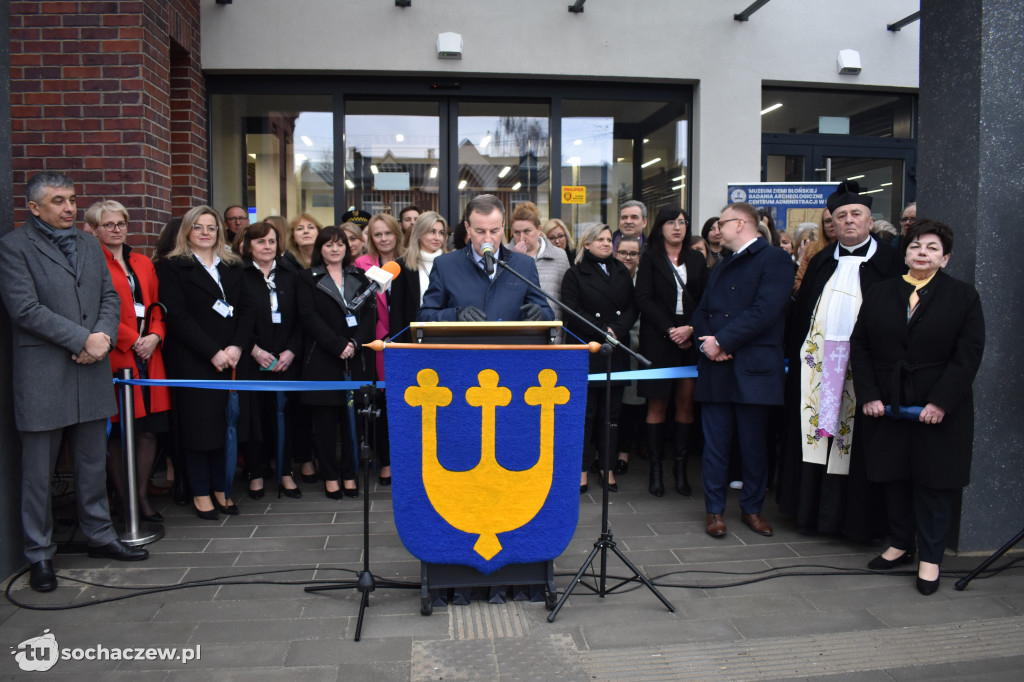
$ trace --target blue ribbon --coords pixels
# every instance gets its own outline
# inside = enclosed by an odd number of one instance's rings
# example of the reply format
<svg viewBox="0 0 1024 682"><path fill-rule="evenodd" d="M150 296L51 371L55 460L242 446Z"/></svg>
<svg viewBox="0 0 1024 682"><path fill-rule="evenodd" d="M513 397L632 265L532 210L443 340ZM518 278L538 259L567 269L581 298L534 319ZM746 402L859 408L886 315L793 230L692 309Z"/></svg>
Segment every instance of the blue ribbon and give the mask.
<svg viewBox="0 0 1024 682"><path fill-rule="evenodd" d="M246 391L313 391L356 390L372 382L342 381L279 381L233 380L137 379L125 380L115 377L114 384L124 384L136 386L158 386ZM634 381L697 378L697 367L692 365L679 367L612 372L611 377L612 381ZM605 381L606 373L588 374L588 381L595 382ZM377 382L377 388L383 390L386 386L386 382Z"/></svg>

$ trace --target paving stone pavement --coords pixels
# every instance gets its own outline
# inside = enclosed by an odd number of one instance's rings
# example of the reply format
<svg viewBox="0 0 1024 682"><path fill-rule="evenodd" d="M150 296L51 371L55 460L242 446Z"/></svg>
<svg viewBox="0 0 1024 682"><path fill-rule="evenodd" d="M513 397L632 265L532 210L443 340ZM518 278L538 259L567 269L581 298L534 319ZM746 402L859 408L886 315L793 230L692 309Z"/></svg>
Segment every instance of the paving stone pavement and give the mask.
<svg viewBox="0 0 1024 682"><path fill-rule="evenodd" d="M430 617L421 616L418 590L378 590L371 595L360 642L354 642L360 594L351 590L308 594L302 588L312 581L352 580L362 564L362 500L328 501L315 486L304 486L304 498L249 500L240 486L235 493L243 513L211 523L165 501L166 537L152 545L149 561L128 565L63 553L54 559L61 587L45 595L31 591L24 576L11 584L12 599L52 610L35 610L0 601L0 637L13 654L20 643L49 631L61 648L199 647L200 658L192 661L60 660L41 679L78 679L92 672L105 680L328 680L672 680L696 679L1019 680L1024 662L1024 571L1017 567L973 582L960 593L952 581L984 557L948 556L940 592L928 598L916 593L912 572L871 573L862 567L880 550L828 537L806 537L766 505L765 515L777 529L773 538L757 536L739 522L735 491L731 495L727 537L716 541L703 533L703 500L699 488L691 499L669 492L660 500L646 493L646 463L638 461L619 481L621 492L610 496L609 519L615 543L675 606L672 614L644 587L630 582L603 598L581 585L574 590L552 624L543 603L517 602L436 607ZM373 487L370 494L371 566L378 579L419 582L419 563L402 547L393 524L390 489ZM580 521L573 541L554 564L560 597L600 536L600 498L594 476L590 492L580 498ZM10 656L0 658L0 678L34 679ZM611 552L607 564L608 586L631 574ZM583 582L596 587L597 561Z"/></svg>

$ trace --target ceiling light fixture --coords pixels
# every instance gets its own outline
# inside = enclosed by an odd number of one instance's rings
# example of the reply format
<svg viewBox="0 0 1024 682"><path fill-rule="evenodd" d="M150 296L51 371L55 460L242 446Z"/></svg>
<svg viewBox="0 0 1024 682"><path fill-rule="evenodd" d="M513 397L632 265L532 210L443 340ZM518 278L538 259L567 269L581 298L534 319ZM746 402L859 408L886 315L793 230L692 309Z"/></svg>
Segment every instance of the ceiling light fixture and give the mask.
<svg viewBox="0 0 1024 682"><path fill-rule="evenodd" d="M779 102L781 103L776 103L764 109L760 112L762 116L773 111L783 107L783 103Z"/></svg>
<svg viewBox="0 0 1024 682"><path fill-rule="evenodd" d="M498 178L505 178L511 170L511 166L505 166L498 174Z"/></svg>
<svg viewBox="0 0 1024 682"><path fill-rule="evenodd" d="M657 157L651 160L641 164L641 168L646 168L655 164L661 161L661 157Z"/></svg>

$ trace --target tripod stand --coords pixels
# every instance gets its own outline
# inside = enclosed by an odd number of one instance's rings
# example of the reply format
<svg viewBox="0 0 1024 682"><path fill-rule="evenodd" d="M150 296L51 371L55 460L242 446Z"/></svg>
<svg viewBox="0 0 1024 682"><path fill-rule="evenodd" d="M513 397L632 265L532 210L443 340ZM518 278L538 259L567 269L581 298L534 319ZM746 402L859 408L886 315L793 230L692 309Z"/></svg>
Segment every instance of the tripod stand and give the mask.
<svg viewBox="0 0 1024 682"><path fill-rule="evenodd" d="M957 581L954 586L957 591L963 591L971 581L1021 541L1024 537L1024 528L1014 536L1014 537L981 563L966 576Z"/></svg>
<svg viewBox="0 0 1024 682"><path fill-rule="evenodd" d="M617 347L631 355L646 367L652 363L617 340L614 336L598 327L507 265L504 260L498 259L497 263L516 277L557 305L562 310L595 332L605 340L602 350L606 357L604 395L606 416L603 432L604 446L602 450L602 531L591 552L560 599L547 617L548 622L553 622L562 607L574 590L580 584L598 594L602 598L624 585L639 582L645 586L673 613L676 609L657 589L653 584L626 556L615 544L608 520L610 467L609 454L611 445L610 438L611 425L609 416L611 411L611 355ZM632 577L623 579L611 587L607 588L607 554L610 549L633 573ZM599 553L601 558L598 587L582 582L582 577Z"/></svg>
<svg viewBox="0 0 1024 682"><path fill-rule="evenodd" d="M372 384L362 387L355 392L357 401L362 401L363 405L356 413L362 417L363 432L360 442L360 464L363 476L363 569L357 573L357 580L305 587L305 591L310 593L335 590L356 589L361 593L361 598L354 641L360 641L365 611L369 604L369 596L377 587L400 589L420 589L420 584L375 579L370 569L369 518L370 504L369 500L370 482L369 473L375 454L369 443L369 434L373 434L373 445L376 446L376 421L381 412L376 406L377 387L375 380Z"/></svg>

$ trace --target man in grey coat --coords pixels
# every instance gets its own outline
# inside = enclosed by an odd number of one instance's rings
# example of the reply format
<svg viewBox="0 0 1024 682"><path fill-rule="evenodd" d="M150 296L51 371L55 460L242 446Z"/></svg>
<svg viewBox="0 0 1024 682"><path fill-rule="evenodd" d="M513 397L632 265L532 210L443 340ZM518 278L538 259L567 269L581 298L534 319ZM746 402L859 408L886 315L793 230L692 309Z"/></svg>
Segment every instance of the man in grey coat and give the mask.
<svg viewBox="0 0 1024 682"><path fill-rule="evenodd" d="M139 561L149 555L145 549L128 547L119 541L111 523L105 484L106 419L116 412L108 354L117 337L120 303L98 240L74 228L77 212L73 181L62 173L44 172L32 176L26 188L30 215L23 226L0 239L0 296L11 318L13 347L13 390L16 425L22 440L22 517L26 557L30 563L30 585L41 593L57 588L52 562L53 554L50 482L62 436L66 436L73 456L78 520L89 546L89 557Z"/></svg>

